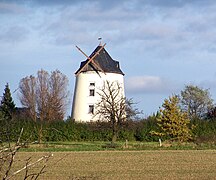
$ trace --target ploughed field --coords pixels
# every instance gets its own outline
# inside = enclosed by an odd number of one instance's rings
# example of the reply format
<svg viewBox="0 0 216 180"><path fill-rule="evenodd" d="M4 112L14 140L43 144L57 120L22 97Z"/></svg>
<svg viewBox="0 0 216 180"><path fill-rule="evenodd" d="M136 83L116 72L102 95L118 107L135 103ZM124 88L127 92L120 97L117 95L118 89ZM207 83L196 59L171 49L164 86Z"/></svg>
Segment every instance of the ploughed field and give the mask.
<svg viewBox="0 0 216 180"><path fill-rule="evenodd" d="M40 175L39 179L111 179L185 179L216 179L216 150L156 150L134 151L117 151L96 151L62 152L54 152L52 158L48 161L45 174ZM32 161L39 158L44 155L48 154L48 152L18 152L16 159L14 169L21 167L26 163L22 160L32 157ZM21 174L15 178L21 179ZM40 170L35 167L34 170Z"/></svg>

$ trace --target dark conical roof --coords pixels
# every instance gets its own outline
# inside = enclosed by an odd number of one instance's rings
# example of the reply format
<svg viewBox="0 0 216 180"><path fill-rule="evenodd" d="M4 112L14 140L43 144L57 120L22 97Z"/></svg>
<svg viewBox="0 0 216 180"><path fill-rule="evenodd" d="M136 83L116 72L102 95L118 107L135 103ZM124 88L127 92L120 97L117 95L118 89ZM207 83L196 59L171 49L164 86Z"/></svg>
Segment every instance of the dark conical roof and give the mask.
<svg viewBox="0 0 216 180"><path fill-rule="evenodd" d="M78 72L95 71L99 71L103 70L106 73L115 73L124 75L124 74L121 70L119 64L119 62L112 59L111 57L105 49L104 46L103 48L99 53L99 54L94 57L93 62L94 63L90 62L91 63L87 64L89 60L88 59L82 62L81 61L80 67L76 72L75 74L78 74ZM89 57L92 58L99 50L103 46L99 45L92 53ZM96 67L99 66L100 68ZM83 69L82 70L82 71L79 70ZM95 63L96 65L93 64Z"/></svg>

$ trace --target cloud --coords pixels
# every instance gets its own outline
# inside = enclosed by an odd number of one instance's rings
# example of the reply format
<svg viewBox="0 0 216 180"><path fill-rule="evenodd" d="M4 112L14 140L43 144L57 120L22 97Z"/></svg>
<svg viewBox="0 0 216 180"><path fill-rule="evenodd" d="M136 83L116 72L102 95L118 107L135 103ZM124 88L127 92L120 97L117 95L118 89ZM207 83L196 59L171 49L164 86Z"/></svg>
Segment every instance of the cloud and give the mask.
<svg viewBox="0 0 216 180"><path fill-rule="evenodd" d="M18 14L26 12L26 9L24 7L14 3L8 3L0 2L0 13L11 13Z"/></svg>
<svg viewBox="0 0 216 180"><path fill-rule="evenodd" d="M29 33L29 32L25 27L21 26L12 26L5 30L2 30L2 32L0 32L0 40L1 42L12 43L18 42L22 41L26 39Z"/></svg>
<svg viewBox="0 0 216 180"><path fill-rule="evenodd" d="M169 80L156 76L133 76L135 77L130 77L125 80L125 87L127 92L136 93L145 93L154 94L169 93L173 93L177 91L178 90L178 86L177 84L172 82Z"/></svg>
<svg viewBox="0 0 216 180"><path fill-rule="evenodd" d="M61 46L77 44L88 45L94 43L100 35L106 42L109 41L114 45L119 46L131 45L132 44L141 52L152 52L160 58L173 60L178 53L185 57L190 57L195 54L200 57L199 53L203 50L209 51L210 54L215 52L214 44L216 40L214 35L216 31L215 21L216 19L215 6L204 6L198 5L203 1L199 0L190 0L186 1L178 0L146 0L142 1L136 0L116 1L112 0L108 1L102 0L85 0L81 1L75 0L74 1L66 0L61 1L55 0L51 1L45 0L36 0L27 2L23 0L19 1L19 4L12 0L8 5L20 7L25 7L32 8L33 12L28 17L26 26L33 28L36 23L37 27L31 31L36 33L39 40L43 39L44 42ZM209 4L213 2L212 0L206 0L205 3ZM164 7L173 7L168 9ZM20 20L22 24L24 19Z"/></svg>
<svg viewBox="0 0 216 180"><path fill-rule="evenodd" d="M172 7L170 8L175 7L182 7L186 5L207 5L214 2L214 0L205 0L207 1L199 0L173 0L175 1L171 0L145 0L144 2L145 4L149 4L153 6L162 7L169 7L167 8Z"/></svg>
<svg viewBox="0 0 216 180"><path fill-rule="evenodd" d="M197 43L201 38L203 43L210 43L204 40L206 40L214 34L214 28L213 31L209 29L210 23L205 22L214 22L215 16L213 12L209 13L204 12L200 17L199 8L191 5L196 2L191 0L189 4L184 1L144 1L145 3L138 1L125 1L121 3L116 3L113 1L88 1L86 0L81 3L76 1L76 7L67 1L63 1L63 4L68 4L53 14L47 14L46 10L42 17L44 17L44 21L42 25L42 35L50 37L52 43L54 42L59 45L77 44L77 42L85 43L87 42L91 43L96 39L98 35L108 39L113 42L121 44L138 41L143 48L153 48L160 51L165 51L171 53L171 51L186 50L190 47L195 48L202 48L203 44ZM188 4L187 8L172 9L160 10L156 7L170 6L175 3L184 4L182 5ZM49 1L49 3L58 4L58 1ZM103 8L103 6L109 6L109 8ZM191 44L196 44L196 46L191 46ZM131 3L132 8L129 7ZM211 25L212 28L216 26Z"/></svg>
<svg viewBox="0 0 216 180"><path fill-rule="evenodd" d="M115 6L121 6L127 4L125 5L132 6L129 8L134 8L134 6L140 7L143 6L147 6L166 7L181 7L188 4L207 5L214 2L214 0L204 0L206 1L200 0L141 0L143 1L135 0L118 0L120 1L112 0L108 0L110 1L104 0L81 0L83 1L77 0L33 0L34 1L29 1L33 4L39 6L57 6L74 5L86 3L90 4L95 3L96 3L104 9L106 9ZM23 3L27 3L26 2L25 0L21 0L19 2ZM17 2L16 0L11 0L11 2Z"/></svg>

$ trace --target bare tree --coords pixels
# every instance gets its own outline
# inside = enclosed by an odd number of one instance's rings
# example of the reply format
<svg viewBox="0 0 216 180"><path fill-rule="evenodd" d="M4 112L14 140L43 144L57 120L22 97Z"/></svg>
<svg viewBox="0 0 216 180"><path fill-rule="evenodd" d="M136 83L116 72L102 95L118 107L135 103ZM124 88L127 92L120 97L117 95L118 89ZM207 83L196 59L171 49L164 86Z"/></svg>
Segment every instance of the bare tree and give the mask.
<svg viewBox="0 0 216 180"><path fill-rule="evenodd" d="M48 118L49 119L52 117L53 120L63 119L65 114L67 103L66 101L68 97L68 93L67 89L68 81L67 77L60 72L60 71L57 70L53 72L52 73L50 77L49 84L50 89L48 98L49 106L50 104L49 108L48 113L49 111Z"/></svg>
<svg viewBox="0 0 216 180"><path fill-rule="evenodd" d="M37 111L38 111L37 113L39 116L40 121L49 120L48 118L47 120L46 114L48 114L48 109L49 103L48 99L49 95L49 76L48 72L47 72L43 70L39 70L37 74L37 80L36 93L36 97Z"/></svg>
<svg viewBox="0 0 216 180"><path fill-rule="evenodd" d="M117 139L119 128L122 122L126 120L126 101L123 90L122 86L117 82L118 81L114 82L105 81L103 86L98 93L100 97L99 101L96 105L96 111L95 116L98 116L101 120L105 120L111 122L112 128L112 142L114 143Z"/></svg>
<svg viewBox="0 0 216 180"><path fill-rule="evenodd" d="M44 121L63 120L66 111L66 107L68 104L67 98L69 93L68 88L68 81L67 77L58 70L51 72L51 76L47 71L41 70L37 72L37 77L32 76L23 78L20 82L19 87L20 91L19 92L19 98L21 103L24 107L28 108L30 116L33 120L39 119L40 121Z"/></svg>
<svg viewBox="0 0 216 180"><path fill-rule="evenodd" d="M36 97L36 78L32 76L26 77L22 79L21 79L19 87L20 94L19 98L21 103L24 107L28 108L28 114L32 120L33 119L35 122L37 118L37 114Z"/></svg>

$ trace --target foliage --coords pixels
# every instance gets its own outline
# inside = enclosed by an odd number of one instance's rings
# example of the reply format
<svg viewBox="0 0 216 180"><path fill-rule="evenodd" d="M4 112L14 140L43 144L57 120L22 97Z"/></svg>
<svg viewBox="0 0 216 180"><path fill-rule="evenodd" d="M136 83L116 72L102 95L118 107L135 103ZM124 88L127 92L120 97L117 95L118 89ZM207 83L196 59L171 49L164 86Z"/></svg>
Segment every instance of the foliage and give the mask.
<svg viewBox="0 0 216 180"><path fill-rule="evenodd" d="M39 135L38 131L40 128L42 122L43 130L43 135L41 138L41 143L52 142L69 142L76 141L74 142L93 141L91 142L100 141L112 141L112 128L110 122L102 122L80 123L74 122L69 119L65 121L41 122L38 121L36 122L30 119L11 119L10 124L6 124L7 120L3 118L0 118L0 138L1 142L16 141L22 127L24 128L22 135L23 142L24 141L39 143ZM157 119L163 115L158 114L150 116L146 119L138 121L126 121L122 123L117 137L118 141L123 141L124 143L127 139L130 143L131 141L150 142L158 142L158 137L151 133L152 131L157 132L161 132L160 128L157 124ZM190 126L194 126L192 133L195 139L195 142L199 141L205 143L205 141L211 142L213 138L216 133L216 122L214 119L210 120L194 119L190 122ZM174 137L168 133L161 139L171 139Z"/></svg>
<svg viewBox="0 0 216 180"><path fill-rule="evenodd" d="M207 117L205 118L210 119L216 119L216 107L212 107L214 108L209 109L207 113Z"/></svg>
<svg viewBox="0 0 216 180"><path fill-rule="evenodd" d="M179 100L180 99L176 96L173 96L168 99L165 99L165 100L162 106L163 108L160 109L160 115L157 119L157 123L160 129L160 131L154 133L160 136L165 136L163 135L169 136L172 140L176 140L182 142L190 140L191 138L192 133L188 126L189 126L190 121L186 113L181 111L180 107L178 106Z"/></svg>
<svg viewBox="0 0 216 180"><path fill-rule="evenodd" d="M195 119L193 119L191 123L193 124L195 128L192 130L194 135L195 135L196 138L207 136L210 137L210 136L214 136L216 133L216 123L215 119L207 119L205 120L197 118Z"/></svg>
<svg viewBox="0 0 216 180"><path fill-rule="evenodd" d="M12 115L15 109L15 105L13 100L11 94L8 82L5 86L5 87L2 100L1 101L0 110L2 113L4 117L4 118L8 119L12 119Z"/></svg>
<svg viewBox="0 0 216 180"><path fill-rule="evenodd" d="M143 113L141 112L143 111L139 111L137 108L133 107L135 106L133 105L137 103L134 103L133 99L126 99L125 104L126 102L125 112L126 110L126 119L131 121L131 120L133 121L134 120L138 121L136 120L140 120L141 119L137 116Z"/></svg>
<svg viewBox="0 0 216 180"><path fill-rule="evenodd" d="M181 103L183 107L184 110L187 111L191 119L196 117L201 118L205 117L207 112L213 107L213 101L210 96L209 90L207 89L203 89L197 86L189 85L188 84L182 92L181 90Z"/></svg>
<svg viewBox="0 0 216 180"><path fill-rule="evenodd" d="M41 121L48 121L63 120L66 110L68 94L69 93L67 89L68 87L68 80L66 76L57 70L53 71L50 75L46 70L41 70L37 72L37 77L32 76L28 76L22 79L21 80L19 86L19 98L21 103L28 111L30 117L35 121L38 119Z"/></svg>
<svg viewBox="0 0 216 180"><path fill-rule="evenodd" d="M137 141L145 141L147 142L158 141L158 137L153 135L153 134L150 133L153 131L157 131L158 129L157 122L156 120L157 116L153 115L151 116L150 116L146 119L140 120L142 121L135 122L133 122L137 124L136 126L136 130L134 135Z"/></svg>

